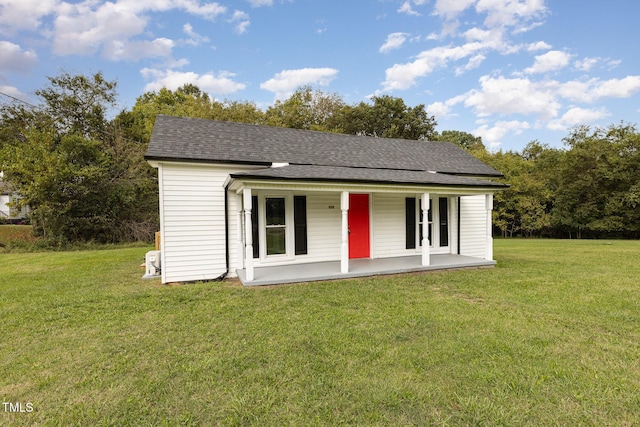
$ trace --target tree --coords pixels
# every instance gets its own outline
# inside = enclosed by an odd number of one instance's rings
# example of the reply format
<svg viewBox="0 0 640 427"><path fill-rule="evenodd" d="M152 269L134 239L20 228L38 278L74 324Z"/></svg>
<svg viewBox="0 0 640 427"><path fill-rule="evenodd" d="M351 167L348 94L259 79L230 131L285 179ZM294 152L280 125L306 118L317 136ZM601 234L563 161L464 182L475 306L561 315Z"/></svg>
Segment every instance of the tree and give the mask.
<svg viewBox="0 0 640 427"><path fill-rule="evenodd" d="M116 90L117 83L106 81L100 71L92 76L72 75L67 72L62 72L58 77L48 77L51 86L35 91L36 95L42 98L45 103L44 109L48 115L56 119L60 133L74 134L89 138L99 137L105 132L107 123L106 116L108 110L115 105L117 95Z"/></svg>
<svg viewBox="0 0 640 427"><path fill-rule="evenodd" d="M303 86L297 90L287 99L283 101L277 100L274 105L268 108L265 114L266 124L274 126L300 129L335 132L342 132L342 123L340 123L340 112L346 106L341 97L336 94L326 94L319 90L314 90L309 86Z"/></svg>
<svg viewBox="0 0 640 427"><path fill-rule="evenodd" d="M156 116L160 114L187 117L232 121L255 124L260 124L264 122L264 114L254 103L233 101L226 100L222 102L211 99L208 94L200 90L196 85L187 84L174 91L164 88L157 91L147 92L138 97L135 104L130 112L125 111L121 112L121 120L133 126L132 132L141 137L143 141L149 143Z"/></svg>
<svg viewBox="0 0 640 427"><path fill-rule="evenodd" d="M397 98L386 95L372 97L373 105L362 102L355 106L350 106L343 109L341 122L344 133L387 138L396 138L420 140L427 140L433 137L437 123L434 117L427 114L425 107L421 104L415 107L408 107L401 98Z"/></svg>
<svg viewBox="0 0 640 427"><path fill-rule="evenodd" d="M483 143L481 137L477 137L469 133L463 131L449 130L445 130L440 133L435 132L432 138L433 141L442 141L454 143L468 151L473 152L485 152L486 148Z"/></svg>
<svg viewBox="0 0 640 427"><path fill-rule="evenodd" d="M105 242L151 238L157 226L157 201L152 210L144 203L157 197L155 179L143 158L146 144L126 138L127 133L106 118L106 113L115 100L115 82L106 82L99 72L93 76L72 76L64 72L60 77L50 78L51 86L37 92L45 102L39 107L28 107L3 106L0 118L2 145L0 149L0 169L4 171L5 177L22 197L20 203L30 205L35 230L54 242L95 240ZM136 234L127 233L135 228ZM141 231L140 224L146 224Z"/></svg>
<svg viewBox="0 0 640 427"><path fill-rule="evenodd" d="M638 209L640 182L640 136L634 126L623 124L593 129L587 126L576 127L564 141L568 149L564 162L558 164L559 190L554 211L554 220L556 225L576 232L579 237L585 233L595 237L606 235L621 235L638 236L640 229L640 213Z"/></svg>

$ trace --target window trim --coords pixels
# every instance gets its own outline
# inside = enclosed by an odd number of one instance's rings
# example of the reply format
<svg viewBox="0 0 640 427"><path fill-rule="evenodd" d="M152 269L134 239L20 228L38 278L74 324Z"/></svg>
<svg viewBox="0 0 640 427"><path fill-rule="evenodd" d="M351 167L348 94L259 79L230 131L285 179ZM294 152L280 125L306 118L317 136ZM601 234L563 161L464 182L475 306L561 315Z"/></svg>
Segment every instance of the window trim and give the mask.
<svg viewBox="0 0 640 427"><path fill-rule="evenodd" d="M264 264L289 262L294 260L298 257L302 257L308 254L308 202L305 202L305 217L307 217L306 234L306 247L303 252L296 254L296 234L295 211L295 197L304 197L306 201L307 194L296 194L292 191L268 190L254 191L252 196L257 198L257 219L258 239L254 243L254 248L258 245L258 256L253 258L257 265ZM283 198L285 201L285 254L279 254L267 255L266 229L270 227L266 227L266 200L271 198Z"/></svg>
<svg viewBox="0 0 640 427"><path fill-rule="evenodd" d="M429 198L429 202L430 206L428 210L427 229L430 244L429 246L433 253L448 253L451 249L451 204L448 196L442 195L435 195ZM414 220L415 224L411 227L407 224L405 224L407 234L411 228L415 235L415 244L411 245L405 241L405 249L417 252L420 252L422 248L422 242L421 238L423 217L421 221L422 211L422 198L418 195L412 197L406 197L406 199L412 199L416 201L412 203L405 201L405 209L409 209L411 203L414 205ZM440 199L445 199L447 206L447 234L448 245L444 246L440 246L441 239L440 232ZM410 216L407 212L405 222ZM435 205L438 209L434 210Z"/></svg>

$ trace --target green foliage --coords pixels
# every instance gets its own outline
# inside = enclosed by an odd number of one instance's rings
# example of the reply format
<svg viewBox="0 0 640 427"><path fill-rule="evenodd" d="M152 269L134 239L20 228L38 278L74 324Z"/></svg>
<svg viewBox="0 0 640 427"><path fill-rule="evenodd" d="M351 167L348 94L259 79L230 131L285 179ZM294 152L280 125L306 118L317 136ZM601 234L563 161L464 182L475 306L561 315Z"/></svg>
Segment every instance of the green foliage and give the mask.
<svg viewBox="0 0 640 427"><path fill-rule="evenodd" d="M264 114L254 103L233 101L215 101L197 87L193 85L187 84L174 91L164 88L156 92L147 92L137 98L136 103L130 112L124 111L118 116L117 120L124 125L128 124L132 126L132 132L145 142L149 143L156 116L160 114L176 116L240 122L244 123L259 124L264 122Z"/></svg>
<svg viewBox="0 0 640 427"><path fill-rule="evenodd" d="M536 141L529 143L521 152L473 153L505 175L503 181L510 184L510 188L495 195L494 222L504 236L522 235L526 236L545 235L569 237L640 237L640 134L634 126L622 123L604 128L576 127L565 140L566 149L553 149Z"/></svg>
<svg viewBox="0 0 640 427"><path fill-rule="evenodd" d="M313 91L310 86L303 86L287 99L283 101L277 100L274 105L268 108L265 115L266 124L273 126L301 129L334 132L342 132L341 112L345 107L344 101L336 94L325 94L319 90Z"/></svg>
<svg viewBox="0 0 640 427"><path fill-rule="evenodd" d="M585 126L576 128L565 140L565 144L569 147L564 162L559 165L558 173L562 182L562 188L557 197L555 217L556 223L567 228L591 235L622 234L640 235L640 211L638 205L640 182L640 135L635 127L623 124L604 129L598 128L593 130Z"/></svg>
<svg viewBox="0 0 640 427"><path fill-rule="evenodd" d="M454 143L467 150L473 153L479 153L486 152L486 148L483 143L481 137L477 137L469 133L461 131L451 130L445 130L440 133L435 132L431 139L434 141L442 141Z"/></svg>
<svg viewBox="0 0 640 427"><path fill-rule="evenodd" d="M437 123L434 117L428 115L423 104L413 107L408 107L401 98L397 98L386 95L372 97L373 105L362 102L355 106L346 106L343 110L342 128L344 133L389 138L398 138L420 140L429 140L434 136Z"/></svg>
<svg viewBox="0 0 640 427"><path fill-rule="evenodd" d="M73 75L63 71L58 77L48 77L50 87L35 91L36 95L42 98L45 104L45 111L50 117L55 118L58 131L65 134L76 134L88 138L99 138L106 129L107 122L106 115L109 108L115 105L117 97L116 89L117 83L105 80L101 72L97 73L90 77L82 75Z"/></svg>
<svg viewBox="0 0 640 427"><path fill-rule="evenodd" d="M109 242L135 240L151 240L157 227L157 186L153 170L142 158L147 145L126 138L120 128L106 119L106 112L115 98L115 82L105 82L100 72L92 77L63 75L50 79L51 87L37 92L46 101L42 107L29 109L10 105L3 107L0 125L2 140L0 151L0 169L16 191L21 195L20 204L30 206L34 229L47 240L62 245L66 242L87 241Z"/></svg>

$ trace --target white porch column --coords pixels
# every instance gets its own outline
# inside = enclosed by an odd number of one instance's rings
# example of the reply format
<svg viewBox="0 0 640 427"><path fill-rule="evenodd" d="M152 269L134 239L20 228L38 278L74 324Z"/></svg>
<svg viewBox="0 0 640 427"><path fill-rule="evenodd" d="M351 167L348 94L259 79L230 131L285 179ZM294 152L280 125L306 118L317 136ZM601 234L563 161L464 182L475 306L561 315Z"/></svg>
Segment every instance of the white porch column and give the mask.
<svg viewBox="0 0 640 427"><path fill-rule="evenodd" d="M341 273L348 273L349 269L349 254L348 239L349 235L348 224L349 196L349 192L343 191L341 194L341 215L342 219L341 226Z"/></svg>
<svg viewBox="0 0 640 427"><path fill-rule="evenodd" d="M458 217L459 208L458 203L458 197L454 196L449 197L449 218L450 240L449 244L450 246L450 252L457 255L459 250L458 245L459 228Z"/></svg>
<svg viewBox="0 0 640 427"><path fill-rule="evenodd" d="M429 199L429 193L422 193L422 199L421 208L423 217L422 226L422 243L421 241L422 249L422 266L430 266L430 252L429 250L430 242L428 238L428 221Z"/></svg>
<svg viewBox="0 0 640 427"><path fill-rule="evenodd" d="M493 194L486 194L485 197L486 221L486 232L485 255L485 259L489 260L493 260L493 250L492 227L492 221L493 199Z"/></svg>
<svg viewBox="0 0 640 427"><path fill-rule="evenodd" d="M242 197L237 196L237 204L238 208L237 217L237 260L237 264L236 268L241 270L244 266L244 252L243 229L243 216Z"/></svg>
<svg viewBox="0 0 640 427"><path fill-rule="evenodd" d="M243 202L245 217L245 259L246 281L253 281L254 279L253 257L252 224L252 198L251 189L244 188L243 191Z"/></svg>

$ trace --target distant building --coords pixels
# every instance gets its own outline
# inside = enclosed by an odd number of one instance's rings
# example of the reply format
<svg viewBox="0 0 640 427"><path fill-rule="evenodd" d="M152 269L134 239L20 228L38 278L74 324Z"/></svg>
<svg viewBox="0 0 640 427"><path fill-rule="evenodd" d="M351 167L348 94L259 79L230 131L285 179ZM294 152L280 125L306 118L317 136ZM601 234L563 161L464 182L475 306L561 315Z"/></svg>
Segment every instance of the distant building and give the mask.
<svg viewBox="0 0 640 427"><path fill-rule="evenodd" d="M13 204L20 196L12 190L8 183L2 180L3 175L0 171L0 223L6 222L13 223L19 223L28 218L29 212L29 208L26 206L20 209L16 209Z"/></svg>

